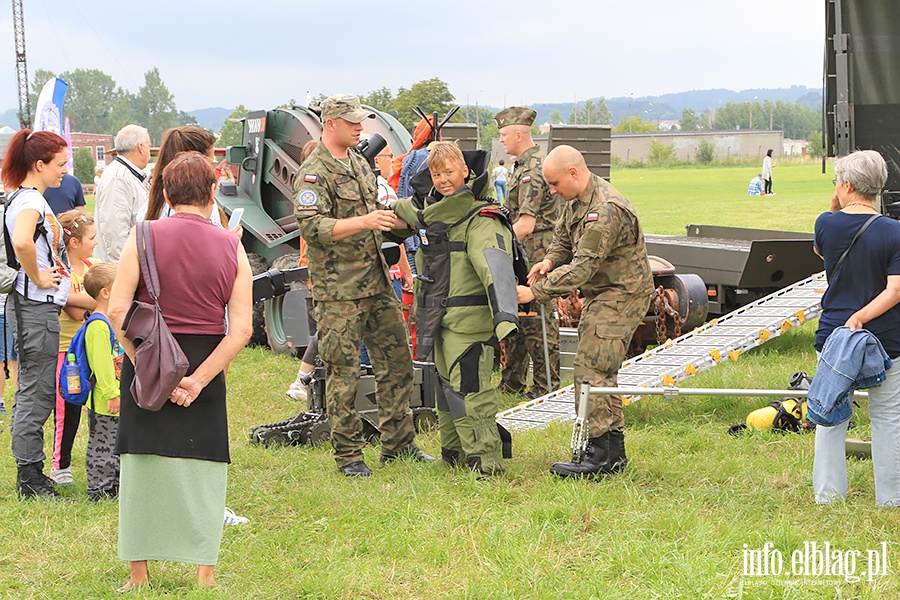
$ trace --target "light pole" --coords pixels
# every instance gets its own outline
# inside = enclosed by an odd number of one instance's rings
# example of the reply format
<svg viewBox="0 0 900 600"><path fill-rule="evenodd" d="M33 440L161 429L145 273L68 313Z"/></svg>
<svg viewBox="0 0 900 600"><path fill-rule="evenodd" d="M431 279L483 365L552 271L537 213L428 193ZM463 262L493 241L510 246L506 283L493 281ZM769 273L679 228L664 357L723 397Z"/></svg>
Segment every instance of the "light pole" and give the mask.
<svg viewBox="0 0 900 600"><path fill-rule="evenodd" d="M628 92L628 117L629 133L632 133L632 106L633 92Z"/></svg>
<svg viewBox="0 0 900 600"><path fill-rule="evenodd" d="M476 111L475 116L476 126L480 129L480 116L478 99L478 95L486 90L482 89L476 93L475 99Z"/></svg>
<svg viewBox="0 0 900 600"><path fill-rule="evenodd" d="M750 105L750 110L749 129L752 130L753 128L753 109L755 104L758 97L759 96L754 96L753 100Z"/></svg>

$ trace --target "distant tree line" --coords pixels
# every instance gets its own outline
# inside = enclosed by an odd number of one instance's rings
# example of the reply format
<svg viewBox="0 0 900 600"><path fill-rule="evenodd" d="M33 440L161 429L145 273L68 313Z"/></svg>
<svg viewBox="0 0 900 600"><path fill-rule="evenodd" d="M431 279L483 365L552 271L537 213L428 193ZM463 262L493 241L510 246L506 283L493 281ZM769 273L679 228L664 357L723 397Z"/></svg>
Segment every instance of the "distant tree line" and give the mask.
<svg viewBox="0 0 900 600"><path fill-rule="evenodd" d="M112 77L98 69L78 69L56 73L41 68L35 71L30 95L32 106L36 106L38 94L48 80L58 77L70 84L66 95L64 116L69 118L72 131L115 135L121 128L130 123L136 123L148 128L152 143L158 144L164 132L171 127L198 123L193 117L177 108L173 96L162 80L158 68L154 67L144 74L144 83L134 95L118 85Z"/></svg>

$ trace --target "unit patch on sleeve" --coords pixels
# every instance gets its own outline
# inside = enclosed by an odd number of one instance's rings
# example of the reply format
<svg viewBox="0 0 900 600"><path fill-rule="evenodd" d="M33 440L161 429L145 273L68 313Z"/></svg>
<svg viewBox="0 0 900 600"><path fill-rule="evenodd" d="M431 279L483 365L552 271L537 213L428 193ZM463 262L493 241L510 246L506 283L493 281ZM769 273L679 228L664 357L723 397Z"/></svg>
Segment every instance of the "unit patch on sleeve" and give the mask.
<svg viewBox="0 0 900 600"><path fill-rule="evenodd" d="M301 206L307 207L316 206L318 198L316 192L312 190L304 190L299 193L298 198L298 204ZM311 177L315 177L314 175Z"/></svg>
<svg viewBox="0 0 900 600"><path fill-rule="evenodd" d="M595 212L591 212L586 215L585 220L587 222L593 222L598 220L599 218L599 213Z"/></svg>
<svg viewBox="0 0 900 600"><path fill-rule="evenodd" d="M522 177L522 183L528 183L532 180L531 176L527 175Z"/></svg>
<svg viewBox="0 0 900 600"><path fill-rule="evenodd" d="M304 181L308 183L316 183L318 177L314 174L305 174L304 177Z"/></svg>

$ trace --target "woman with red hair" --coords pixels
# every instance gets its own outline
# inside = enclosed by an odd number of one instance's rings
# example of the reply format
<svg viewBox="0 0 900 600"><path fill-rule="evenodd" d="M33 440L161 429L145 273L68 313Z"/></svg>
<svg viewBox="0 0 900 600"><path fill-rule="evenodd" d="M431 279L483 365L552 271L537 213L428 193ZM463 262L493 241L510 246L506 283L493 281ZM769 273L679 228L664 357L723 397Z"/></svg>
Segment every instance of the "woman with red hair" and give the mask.
<svg viewBox="0 0 900 600"><path fill-rule="evenodd" d="M60 225L42 194L49 187L58 187L67 169L67 145L64 139L52 132L22 129L10 140L2 170L2 181L7 190L12 192L7 202L4 222L9 263L19 267L15 285L6 306L6 319L12 330L19 359L19 382L10 424L12 452L18 467L16 490L21 498L44 497L55 498L59 496L51 479L44 474L43 426L54 407L56 383L55 370L59 339L59 314L67 299L69 287L69 265Z"/></svg>

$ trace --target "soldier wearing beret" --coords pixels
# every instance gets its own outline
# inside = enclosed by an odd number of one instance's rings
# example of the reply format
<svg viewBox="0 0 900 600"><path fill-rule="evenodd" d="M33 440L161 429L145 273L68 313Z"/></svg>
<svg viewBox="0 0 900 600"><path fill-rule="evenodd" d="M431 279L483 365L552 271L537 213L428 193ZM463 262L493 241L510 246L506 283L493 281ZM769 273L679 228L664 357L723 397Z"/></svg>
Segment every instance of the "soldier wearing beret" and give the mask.
<svg viewBox="0 0 900 600"><path fill-rule="evenodd" d="M359 143L363 120L376 116L362 108L356 95L337 94L321 103L322 137L316 148L299 169L294 182L295 212L307 250L318 331L320 356L326 368L327 411L335 457L339 470L347 476L362 477L373 474L362 458L366 442L355 403L359 382L359 344L364 341L374 368L382 447L380 460L387 463L405 455L420 461L434 460L414 446L414 430L409 401L413 384L412 362L401 308L390 283L389 268L381 252L382 232L391 230L395 222L394 212L377 209L377 179L365 160L350 149Z"/></svg>
<svg viewBox="0 0 900 600"><path fill-rule="evenodd" d="M543 172L551 191L560 195L565 202L552 242L543 260L534 265L529 274L529 287L517 286L518 301L522 303L534 300L541 302L579 290L585 298L578 330L579 340L574 365L575 397L579 398L579 385L586 380L591 386L616 387L618 373L631 337L646 314L653 289L653 281L642 230L633 206L610 184L588 170L581 154L571 146L559 146L549 153L543 165ZM623 432L624 422L622 398L616 395L603 396L592 395L588 410L589 444L582 463L562 462L553 464L550 472L563 477L605 477L621 471L627 464Z"/></svg>
<svg viewBox="0 0 900 600"><path fill-rule="evenodd" d="M505 204L512 216L514 232L525 247L530 265L540 262L552 240L553 230L559 216L560 199L550 191L541 170L543 154L533 140L530 130L537 114L532 109L518 107L509 107L497 113L494 118L500 130L500 140L508 154L516 157L509 182L508 194ZM554 301L544 306L544 325L540 316L521 316L519 332L506 340L506 360L502 374L501 389L513 393L525 392L529 356L533 366L533 385L527 396L534 398L544 395L559 387L560 376L559 357L559 328ZM546 332L550 371L550 389L547 380L547 369L544 352L544 328Z"/></svg>

